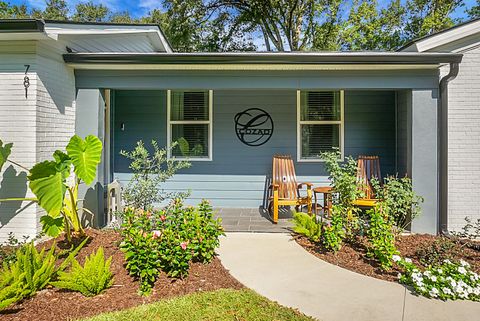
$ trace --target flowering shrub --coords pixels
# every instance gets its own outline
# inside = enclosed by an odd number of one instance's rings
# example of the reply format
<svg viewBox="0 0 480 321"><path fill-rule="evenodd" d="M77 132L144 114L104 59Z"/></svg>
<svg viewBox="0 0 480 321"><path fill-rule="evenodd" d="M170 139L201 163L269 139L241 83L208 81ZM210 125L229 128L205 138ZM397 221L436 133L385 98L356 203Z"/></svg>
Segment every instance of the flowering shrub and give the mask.
<svg viewBox="0 0 480 321"><path fill-rule="evenodd" d="M400 282L413 287L416 293L431 298L438 298L444 300L451 299L453 300L460 299L476 301L480 301L480 276L471 269L469 263L462 260L458 263L446 259L441 265L434 267L429 267L422 272L410 259L406 258L402 259L399 255L395 255L391 258L405 270L405 274L399 274Z"/></svg>
<svg viewBox="0 0 480 321"><path fill-rule="evenodd" d="M220 219L213 219L213 211L208 201L202 201L198 207L185 207L180 199L176 199L167 208L157 211L135 210L131 208L127 209L124 214L124 223L122 227L123 240L120 247L125 253L126 267L130 274L140 280L140 292L148 295L161 270L165 272L171 277L187 277L191 260L206 263L211 261L214 256L214 250L219 244L219 236L223 234Z"/></svg>
<svg viewBox="0 0 480 321"><path fill-rule="evenodd" d="M370 218L369 223L369 227L367 234L370 245L368 248L368 255L377 259L384 270L389 270L392 265L392 256L398 253L398 251L395 246L395 236L393 232L393 225L392 221L382 208L381 205L372 209L367 212Z"/></svg>

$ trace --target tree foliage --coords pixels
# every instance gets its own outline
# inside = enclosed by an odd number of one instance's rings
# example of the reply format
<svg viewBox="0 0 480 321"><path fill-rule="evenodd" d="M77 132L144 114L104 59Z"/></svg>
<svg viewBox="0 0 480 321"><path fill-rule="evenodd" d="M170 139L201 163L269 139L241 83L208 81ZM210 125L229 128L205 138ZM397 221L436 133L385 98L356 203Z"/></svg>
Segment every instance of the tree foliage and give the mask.
<svg viewBox="0 0 480 321"><path fill-rule="evenodd" d="M112 12L103 4L96 4L91 1L78 3L71 14L64 0L48 0L45 10L33 10L24 5L14 5L0 0L0 18L26 18L30 17L61 20L71 20L85 22L152 23L160 25L175 50L183 52L206 51L216 52L227 51L247 51L256 50L257 46L268 51L333 50L395 50L413 39L431 34L452 26L463 19L453 18L453 13L465 12L465 17L474 18L480 17L480 0L468 9L463 0L390 0L386 1L372 0L158 0L157 6L141 17L132 17L129 12Z"/></svg>

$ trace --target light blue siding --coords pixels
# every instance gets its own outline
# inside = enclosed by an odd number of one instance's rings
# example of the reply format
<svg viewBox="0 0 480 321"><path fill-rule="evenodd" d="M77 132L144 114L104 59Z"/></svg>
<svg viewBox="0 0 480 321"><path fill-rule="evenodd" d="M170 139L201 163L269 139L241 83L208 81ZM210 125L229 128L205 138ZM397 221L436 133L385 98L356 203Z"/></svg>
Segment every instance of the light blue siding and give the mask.
<svg viewBox="0 0 480 321"><path fill-rule="evenodd" d="M414 69L410 70L372 70L344 71L340 70L322 71L224 71L171 71L149 70L76 70L76 88L100 88L149 90L168 89L201 88L217 89L310 89L314 88L335 89L339 88L352 89L400 89L423 88L438 88L438 69L429 69L423 70Z"/></svg>
<svg viewBox="0 0 480 321"><path fill-rule="evenodd" d="M264 203L265 190L269 183L266 178L271 171L272 155L277 154L290 154L296 160L297 141L296 132L296 90L215 90L214 95L213 126L213 161L192 162L192 168L183 170L162 187L167 191L179 191L192 190L191 202L195 203L202 198L209 198L214 206L235 207L257 207ZM385 174L395 172L396 155L395 130L395 91L345 91L345 155L372 154L380 156L382 169ZM125 91L117 90L114 94L114 165L115 177L126 183L130 176L127 161L118 154L121 149L131 149L139 139L146 141L156 139L162 147L166 142L166 104L165 91ZM255 107L263 109L272 116L275 127L272 138L263 146L253 147L245 145L236 138L233 118L236 113ZM322 163L296 163L295 164L299 182L306 181L319 185L327 185L328 181ZM124 122L124 130L120 129Z"/></svg>

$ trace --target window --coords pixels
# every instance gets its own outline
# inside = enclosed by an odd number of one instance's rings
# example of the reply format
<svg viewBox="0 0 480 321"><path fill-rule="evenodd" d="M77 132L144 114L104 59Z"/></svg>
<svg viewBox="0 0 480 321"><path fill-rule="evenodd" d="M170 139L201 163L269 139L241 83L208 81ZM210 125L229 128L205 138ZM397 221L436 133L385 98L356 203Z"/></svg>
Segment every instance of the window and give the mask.
<svg viewBox="0 0 480 321"><path fill-rule="evenodd" d="M343 149L343 123L344 91L297 91L297 161L319 161L319 154L322 152L331 151L335 148L339 148L343 157L344 152Z"/></svg>
<svg viewBox="0 0 480 321"><path fill-rule="evenodd" d="M190 160L212 160L212 108L213 90L178 91L168 90L167 95L167 134L169 151L173 141L178 143L169 153L169 158L187 158Z"/></svg>

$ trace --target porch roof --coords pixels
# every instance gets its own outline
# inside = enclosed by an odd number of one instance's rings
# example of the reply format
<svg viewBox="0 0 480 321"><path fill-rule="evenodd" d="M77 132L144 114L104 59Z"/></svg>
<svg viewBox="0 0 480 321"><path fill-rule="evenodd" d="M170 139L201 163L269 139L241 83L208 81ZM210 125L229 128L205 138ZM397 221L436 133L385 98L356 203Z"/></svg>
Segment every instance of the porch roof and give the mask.
<svg viewBox="0 0 480 321"><path fill-rule="evenodd" d="M240 65L244 64L255 65L407 65L436 66L440 64L461 62L463 54L453 53L429 53L407 52L375 52L370 52L241 52L213 53L68 53L63 55L64 61L70 64L80 65L84 64L97 65L121 65L125 64L146 65Z"/></svg>

